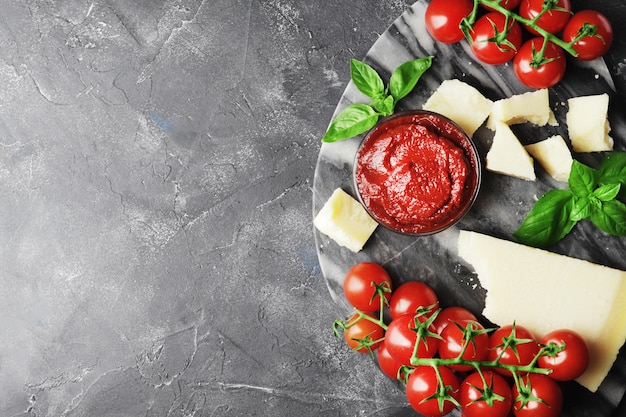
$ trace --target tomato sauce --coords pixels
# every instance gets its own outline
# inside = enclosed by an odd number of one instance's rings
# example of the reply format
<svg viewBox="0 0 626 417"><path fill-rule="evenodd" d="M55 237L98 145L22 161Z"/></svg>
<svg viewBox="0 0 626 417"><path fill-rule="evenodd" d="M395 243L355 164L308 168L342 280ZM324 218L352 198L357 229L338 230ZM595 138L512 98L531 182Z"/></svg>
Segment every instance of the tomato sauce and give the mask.
<svg viewBox="0 0 626 417"><path fill-rule="evenodd" d="M428 234L444 229L460 218L473 202L478 190L480 171L479 161L474 147L463 131L450 121L437 114L422 111L396 114L373 129L364 139L357 153L355 168L355 181L362 203L374 218L387 227L408 234Z"/></svg>

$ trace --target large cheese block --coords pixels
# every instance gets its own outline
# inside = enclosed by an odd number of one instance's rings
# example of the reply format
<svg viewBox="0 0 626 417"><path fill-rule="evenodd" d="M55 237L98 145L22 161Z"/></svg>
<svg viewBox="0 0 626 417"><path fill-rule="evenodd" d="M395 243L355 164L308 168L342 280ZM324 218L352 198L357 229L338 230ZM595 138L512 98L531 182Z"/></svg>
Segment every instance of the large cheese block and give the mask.
<svg viewBox="0 0 626 417"><path fill-rule="evenodd" d="M556 126L558 123L554 114L550 107L548 89L539 89L498 100L494 102L491 111L486 127L494 131L496 127L496 122L503 122L510 125L527 122L540 126L551 125Z"/></svg>
<svg viewBox="0 0 626 417"><path fill-rule="evenodd" d="M473 266L483 287L487 292L483 315L498 326L514 323L528 327L538 338L555 329L567 328L579 332L589 344L591 361L587 370L577 381L594 393L610 370L626 337L626 272L600 265L473 232L461 231L458 243L459 255Z"/></svg>
<svg viewBox="0 0 626 417"><path fill-rule="evenodd" d="M486 169L491 171L524 179L534 181L536 177L533 158L531 157L507 124L499 121L496 124L496 129L491 147L486 156Z"/></svg>
<svg viewBox="0 0 626 417"><path fill-rule="evenodd" d="M424 104L423 109L435 112L444 115L460 126L468 136L472 137L475 132L484 122L490 113L493 102L485 97L474 87L457 79L451 79L443 81L440 85Z"/></svg>
<svg viewBox="0 0 626 417"><path fill-rule="evenodd" d="M541 141L524 147L528 152L546 171L550 175L557 181L568 182L573 160L571 153L566 143L561 135L555 135Z"/></svg>
<svg viewBox="0 0 626 417"><path fill-rule="evenodd" d="M355 252L359 252L363 247L376 228L378 224L367 212L361 204L341 188L337 188L323 206L314 219L314 226L322 233L328 236L341 246L343 246Z"/></svg>
<svg viewBox="0 0 626 417"><path fill-rule="evenodd" d="M611 129L608 117L609 95L605 93L599 95L581 96L568 99L568 111L566 115L566 120L568 132L572 147L575 152L590 152L609 151L613 149L614 142L609 133Z"/></svg>

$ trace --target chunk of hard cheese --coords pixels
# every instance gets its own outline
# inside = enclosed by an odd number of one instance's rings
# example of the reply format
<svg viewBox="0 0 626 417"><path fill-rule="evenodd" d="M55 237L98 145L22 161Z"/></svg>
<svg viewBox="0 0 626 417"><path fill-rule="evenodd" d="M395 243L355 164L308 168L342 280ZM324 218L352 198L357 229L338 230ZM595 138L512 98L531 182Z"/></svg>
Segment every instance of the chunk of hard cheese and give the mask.
<svg viewBox="0 0 626 417"><path fill-rule="evenodd" d="M491 171L524 179L534 181L536 178L533 159L528 153L507 124L498 121L496 124L496 129L491 147L486 156L486 168Z"/></svg>
<svg viewBox="0 0 626 417"><path fill-rule="evenodd" d="M553 330L564 328L572 329L582 335L590 347L591 360L587 371L576 380L590 391L595 392L610 370L626 337L626 272L618 270L473 232L461 231L458 243L459 255L473 266L483 287L487 292L483 314L491 321L498 325L517 323L530 329L538 338Z"/></svg>
<svg viewBox="0 0 626 417"><path fill-rule="evenodd" d="M608 117L608 112L609 98L608 94L604 93L599 95L581 96L568 99L568 111L566 115L566 120L570 141L575 152L590 152L609 151L613 149L613 140L609 134L611 129Z"/></svg>
<svg viewBox="0 0 626 417"><path fill-rule="evenodd" d="M443 81L436 91L432 94L424 105L423 109L439 113L451 119L463 129L470 138L487 118L491 110L493 102L485 97L474 87L457 79L450 79Z"/></svg>
<svg viewBox="0 0 626 417"><path fill-rule="evenodd" d="M568 182L573 160L570 150L561 135L555 135L537 143L525 146L525 148L528 152L546 171L550 175L557 181Z"/></svg>
<svg viewBox="0 0 626 417"><path fill-rule="evenodd" d="M376 228L378 224L367 212L360 203L342 189L338 188L333 193L316 216L314 220L315 227L322 233L326 235L342 246L346 247L354 252L359 252L363 247Z"/></svg>
<svg viewBox="0 0 626 417"><path fill-rule="evenodd" d="M525 122L529 122L539 126L551 125L556 126L558 123L554 114L550 107L548 89L541 89L512 96L494 102L488 119L487 126L490 130L495 130L498 121L511 125Z"/></svg>

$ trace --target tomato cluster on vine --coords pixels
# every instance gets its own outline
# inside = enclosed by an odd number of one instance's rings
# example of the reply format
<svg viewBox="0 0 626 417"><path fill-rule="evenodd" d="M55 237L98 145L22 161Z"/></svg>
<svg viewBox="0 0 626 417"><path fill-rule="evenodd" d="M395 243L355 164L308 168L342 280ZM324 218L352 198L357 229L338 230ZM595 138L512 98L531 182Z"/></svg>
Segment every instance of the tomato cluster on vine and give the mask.
<svg viewBox="0 0 626 417"><path fill-rule="evenodd" d="M440 308L437 294L428 284L417 281L408 281L394 288L389 274L381 265L371 262L363 262L352 267L344 278L344 296L354 308L354 314L346 320L337 320L334 325L335 335L342 336L353 351L372 354L383 374L404 384L408 403L418 412L427 417L440 417L459 407L464 417L508 417L511 413L516 417L556 417L561 413L563 399L560 382L574 380L584 373L589 363L589 349L583 338L572 330L558 329L538 339L526 328L515 323L494 328L486 328L472 312L460 306Z"/></svg>
<svg viewBox="0 0 626 417"><path fill-rule="evenodd" d="M559 83L566 71L567 54L584 61L597 59L607 52L613 40L613 30L610 21L600 12L593 10L572 11L570 0L431 0L425 11L425 26L433 38L444 43L455 43L466 39L476 58L485 64L500 65L513 60L514 73L522 83L532 88L547 88Z"/></svg>

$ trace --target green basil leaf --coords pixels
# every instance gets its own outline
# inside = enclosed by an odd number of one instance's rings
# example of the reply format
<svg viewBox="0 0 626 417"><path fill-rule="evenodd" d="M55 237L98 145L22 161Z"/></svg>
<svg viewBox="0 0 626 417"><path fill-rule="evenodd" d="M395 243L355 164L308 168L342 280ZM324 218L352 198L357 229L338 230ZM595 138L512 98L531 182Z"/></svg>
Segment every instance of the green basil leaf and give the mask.
<svg viewBox="0 0 626 417"><path fill-rule="evenodd" d="M323 142L335 142L339 140L350 138L367 131L373 127L378 121L379 115L370 105L356 103L348 106L335 117L331 123L327 131L322 139Z"/></svg>
<svg viewBox="0 0 626 417"><path fill-rule="evenodd" d="M618 195L622 186L618 183L616 184L612 184L602 185L593 191L592 195L601 201L607 201L614 200Z"/></svg>
<svg viewBox="0 0 626 417"><path fill-rule="evenodd" d="M394 98L390 95L386 96L386 97L374 100L370 105L375 109L383 116L388 116L393 114L394 108Z"/></svg>
<svg viewBox="0 0 626 417"><path fill-rule="evenodd" d="M572 166L568 183L569 183L569 187L575 196L582 197L588 196L593 192L597 185L598 172L592 168L579 162L574 159Z"/></svg>
<svg viewBox="0 0 626 417"><path fill-rule="evenodd" d="M556 243L568 234L576 223L570 217L573 208L574 200L572 192L567 190L554 189L549 191L538 200L528 214L514 235L521 243L532 246L539 247L545 247L550 246Z"/></svg>
<svg viewBox="0 0 626 417"><path fill-rule="evenodd" d="M587 197L579 197L581 198L576 198L572 206L572 210L570 214L570 221L576 222L588 218L591 214L593 207L592 203L591 198Z"/></svg>
<svg viewBox="0 0 626 417"><path fill-rule="evenodd" d="M602 203L602 210L594 210L590 218L595 225L606 233L617 236L626 236L626 205L618 200L611 200Z"/></svg>
<svg viewBox="0 0 626 417"><path fill-rule="evenodd" d="M433 56L429 56L427 57L419 58L405 63L396 68L390 77L389 86L390 93L394 98L397 103L400 100L410 93L426 70L429 69L432 64Z"/></svg>
<svg viewBox="0 0 626 417"><path fill-rule="evenodd" d="M605 157L602 161L599 168L599 177L598 181L601 185L612 184L619 184L626 185L626 152L613 152Z"/></svg>
<svg viewBox="0 0 626 417"><path fill-rule="evenodd" d="M350 62L351 70L351 78L355 85L362 93L371 98L376 99L381 97L386 94L383 80L373 68L367 64L352 58Z"/></svg>

